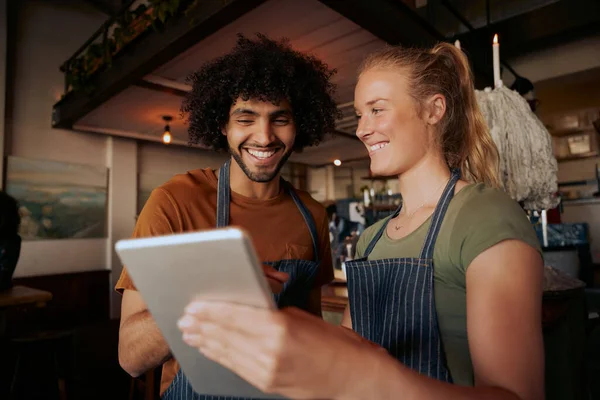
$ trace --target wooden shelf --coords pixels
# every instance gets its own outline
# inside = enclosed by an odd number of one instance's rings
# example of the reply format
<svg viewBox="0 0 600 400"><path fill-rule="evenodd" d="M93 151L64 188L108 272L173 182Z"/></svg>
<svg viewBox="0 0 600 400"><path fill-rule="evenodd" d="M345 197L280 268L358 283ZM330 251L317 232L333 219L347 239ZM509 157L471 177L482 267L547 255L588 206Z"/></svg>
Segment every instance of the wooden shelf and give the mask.
<svg viewBox="0 0 600 400"><path fill-rule="evenodd" d="M591 151L593 152L584 153L579 155L575 155L561 158L557 158L557 162L565 162L579 160L596 157L600 156L599 155L597 151Z"/></svg>

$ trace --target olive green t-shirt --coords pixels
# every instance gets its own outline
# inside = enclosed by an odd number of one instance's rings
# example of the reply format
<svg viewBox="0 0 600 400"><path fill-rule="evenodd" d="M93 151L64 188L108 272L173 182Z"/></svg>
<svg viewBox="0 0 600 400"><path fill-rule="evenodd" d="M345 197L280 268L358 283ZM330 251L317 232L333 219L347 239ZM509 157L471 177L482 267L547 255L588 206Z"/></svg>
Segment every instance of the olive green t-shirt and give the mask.
<svg viewBox="0 0 600 400"><path fill-rule="evenodd" d="M466 270L474 258L487 249L504 240L513 239L521 240L541 252L539 241L534 230L525 213L518 204L502 191L490 188L482 184L472 184L465 187L454 196L449 205L440 229L434 249L434 297L441 336L449 370L455 384L472 387L474 383L473 369L468 345L466 319ZM402 239L394 240L384 233L369 256L370 260L407 257L415 258L419 256L428 230L431 224L431 217L417 229ZM388 218L376 223L365 231L360 238L357 245L357 257L362 257L369 243Z"/></svg>

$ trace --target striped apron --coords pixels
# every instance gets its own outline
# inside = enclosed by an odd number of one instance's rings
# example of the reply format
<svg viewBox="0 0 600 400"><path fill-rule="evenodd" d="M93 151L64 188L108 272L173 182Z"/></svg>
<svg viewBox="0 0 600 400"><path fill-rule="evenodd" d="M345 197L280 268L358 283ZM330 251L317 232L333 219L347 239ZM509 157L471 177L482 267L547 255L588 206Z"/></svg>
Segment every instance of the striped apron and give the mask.
<svg viewBox="0 0 600 400"><path fill-rule="evenodd" d="M435 242L448 206L453 196L456 183L460 177L460 171L454 170L450 179L431 218L431 224L419 257L373 260L367 260L370 254L385 231L389 220L400 213L401 206L384 224L367 247L363 258L346 262L345 266L347 275L349 303L353 329L361 336L381 346L402 363L421 374L443 381L452 382L443 351L436 312L433 286L434 282L434 272L433 257Z"/></svg>
<svg viewBox="0 0 600 400"><path fill-rule="evenodd" d="M312 215L295 192L291 185L282 179L281 182L286 193L290 195L304 219L310 233L313 245L314 260L294 260L288 259L276 261L264 262L277 270L289 274L289 279L284 285L281 293L274 295L275 302L279 308L292 306L307 310L309 295L313 288L319 265L318 236L316 226ZM195 392L180 368L173 381L161 397L164 400L257 400L226 396L201 395ZM230 159L221 168L219 172L217 203L217 228L229 226L229 217L230 195L231 191L229 181ZM280 244L285 247L285 242Z"/></svg>

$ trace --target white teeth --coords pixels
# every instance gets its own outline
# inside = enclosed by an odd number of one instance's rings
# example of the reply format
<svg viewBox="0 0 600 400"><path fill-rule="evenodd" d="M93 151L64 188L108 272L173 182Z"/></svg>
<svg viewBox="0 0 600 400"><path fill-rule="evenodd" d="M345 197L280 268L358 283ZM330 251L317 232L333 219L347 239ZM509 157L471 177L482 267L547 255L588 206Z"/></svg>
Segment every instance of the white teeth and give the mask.
<svg viewBox="0 0 600 400"><path fill-rule="evenodd" d="M247 150L249 153L257 158L261 159L265 159L270 157L275 154L275 151L269 151L267 152L263 151L259 151L248 149Z"/></svg>
<svg viewBox="0 0 600 400"><path fill-rule="evenodd" d="M381 142L383 143L378 143L370 147L370 150L373 151L380 149L387 146L389 144L386 142Z"/></svg>

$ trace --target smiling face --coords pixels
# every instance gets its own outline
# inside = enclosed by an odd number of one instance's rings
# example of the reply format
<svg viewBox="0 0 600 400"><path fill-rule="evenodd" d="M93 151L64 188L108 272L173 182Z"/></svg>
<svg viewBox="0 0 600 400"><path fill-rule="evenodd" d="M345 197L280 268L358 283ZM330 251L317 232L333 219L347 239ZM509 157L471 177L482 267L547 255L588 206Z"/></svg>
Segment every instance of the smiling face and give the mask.
<svg viewBox="0 0 600 400"><path fill-rule="evenodd" d="M255 182L269 182L277 176L281 168L292 153L296 132L290 103L285 100L276 105L271 103L252 99L245 101L240 98L230 107L229 119L222 133L227 136L229 152L249 179Z"/></svg>
<svg viewBox="0 0 600 400"><path fill-rule="evenodd" d="M423 119L419 115L417 102L409 93L409 89L407 76L400 68L375 68L364 71L360 76L355 91L355 98L354 102L359 123L356 136L366 145L371 161L371 170L374 175L392 176L399 175L411 168L422 160L431 147L431 133Z"/></svg>

